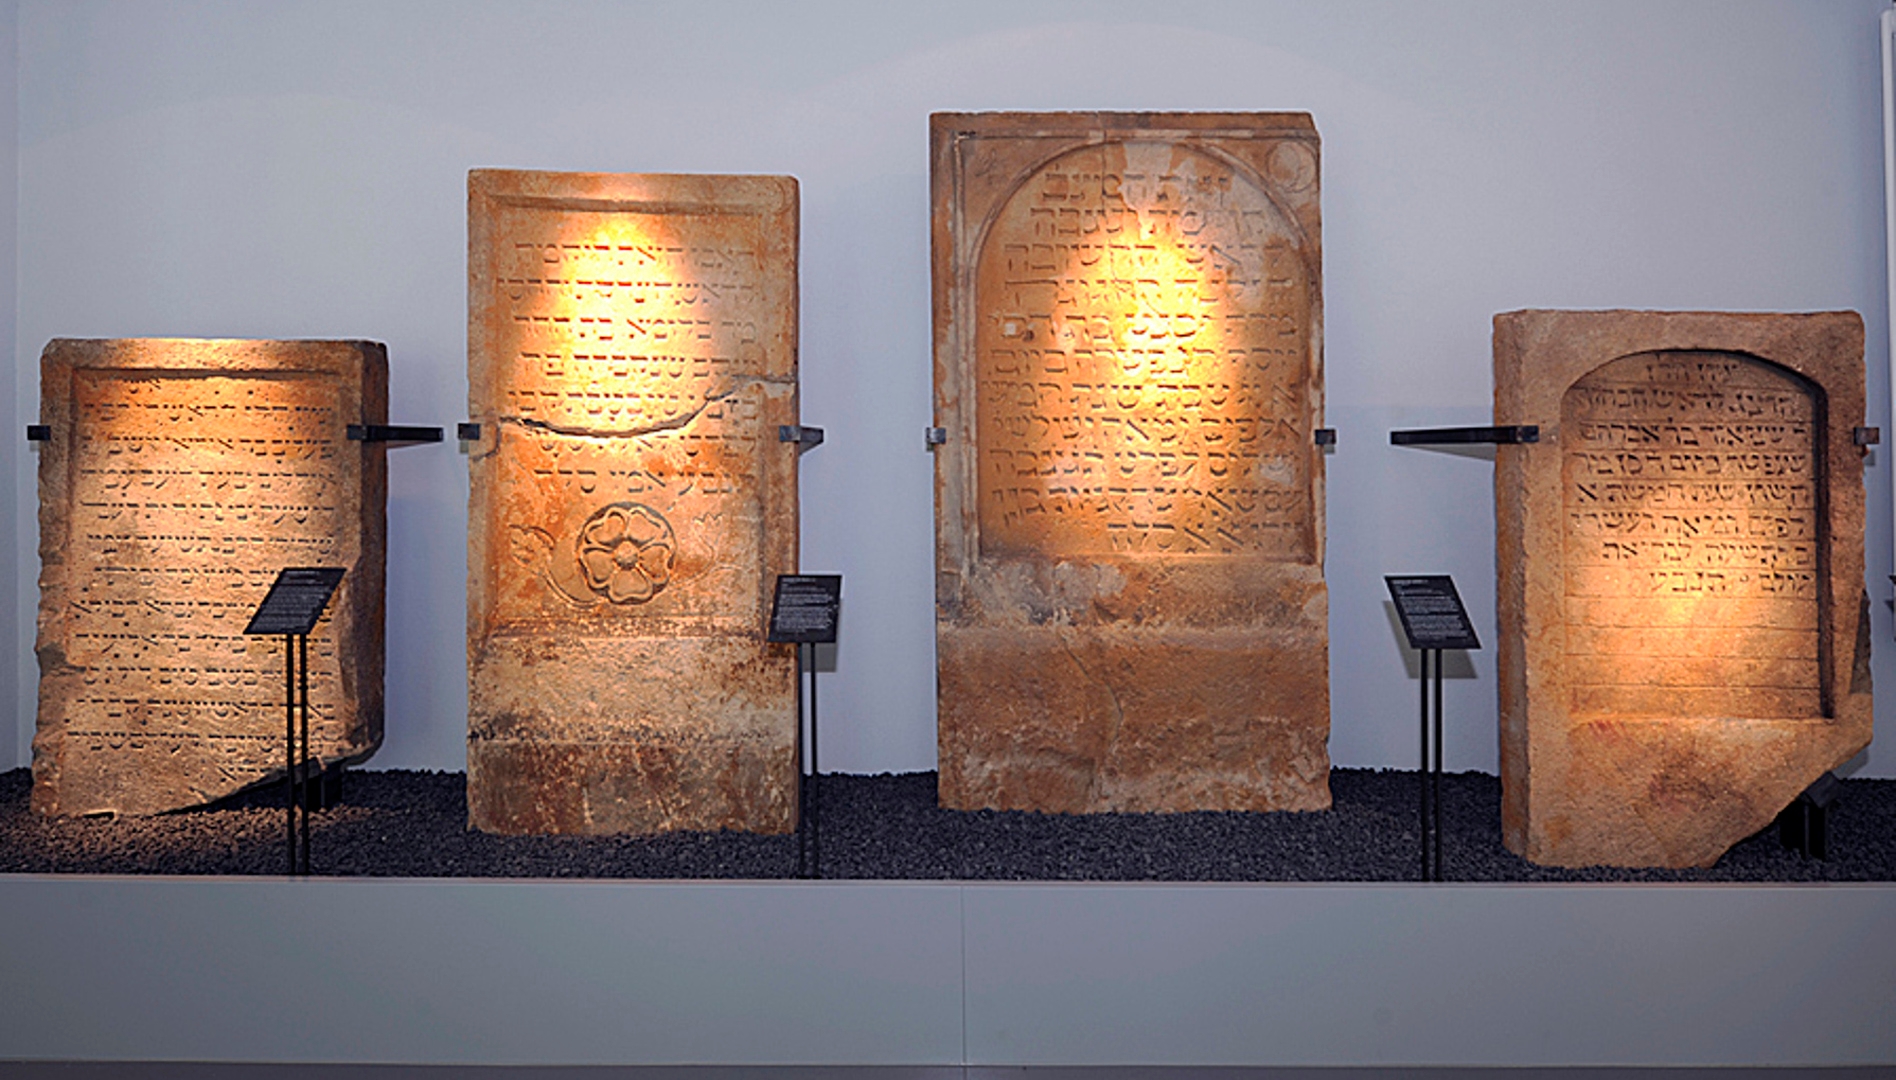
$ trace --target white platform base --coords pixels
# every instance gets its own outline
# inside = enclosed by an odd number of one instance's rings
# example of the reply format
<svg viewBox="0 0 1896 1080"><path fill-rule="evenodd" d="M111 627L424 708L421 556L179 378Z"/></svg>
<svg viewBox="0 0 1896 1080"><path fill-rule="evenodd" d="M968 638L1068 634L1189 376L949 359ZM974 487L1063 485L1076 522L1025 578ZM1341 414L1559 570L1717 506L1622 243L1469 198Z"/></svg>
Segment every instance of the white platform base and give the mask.
<svg viewBox="0 0 1896 1080"><path fill-rule="evenodd" d="M0 1060L295 1061L473 1064L1230 1065L1863 1065L1896 1063L1896 886L1171 885L617 882L211 879L0 876Z"/></svg>

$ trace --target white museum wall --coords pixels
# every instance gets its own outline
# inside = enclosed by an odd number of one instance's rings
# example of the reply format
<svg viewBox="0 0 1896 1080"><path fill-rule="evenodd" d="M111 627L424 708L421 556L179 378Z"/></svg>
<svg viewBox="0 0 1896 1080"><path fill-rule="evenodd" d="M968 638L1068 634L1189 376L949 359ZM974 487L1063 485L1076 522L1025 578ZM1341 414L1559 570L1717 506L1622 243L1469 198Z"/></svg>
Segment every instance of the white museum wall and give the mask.
<svg viewBox="0 0 1896 1080"><path fill-rule="evenodd" d="M31 650L31 631L15 615L22 611L18 593L23 582L30 585L37 566L30 539L23 537L17 508L21 490L34 486L32 458L15 445L8 447L9 458L0 469L0 550L16 553L14 566L0 569L0 769L27 763L33 715L28 697L21 697L24 675L36 671ZM17 331L17 203L18 157L17 0L0 0L0 341L11 340ZM23 365L14 379L0 378L0 417L14 418L25 414L18 406L18 387L27 384Z"/></svg>
<svg viewBox="0 0 1896 1080"><path fill-rule="evenodd" d="M1491 315L1521 306L1861 311L1867 324L1871 423L1890 433L1876 0L1840 2L1360 2L848 4L22 2L18 7L17 102L0 134L0 199L17 174L17 256L0 275L0 311L17 349L0 491L15 573L0 586L1 676L0 767L27 763L35 708L36 459L19 434L36 417L38 352L52 336L369 337L390 346L392 422L449 426L465 416L465 173L472 167L792 174L802 182L802 415L829 435L803 462L803 568L846 575L843 645L822 687L824 767L843 772L933 768L932 467L920 436L931 418L926 115L939 109L1308 109L1323 135L1328 421L1341 432L1328 480L1334 761L1343 766L1414 767L1415 683L1385 608L1384 572L1453 572L1489 643L1494 632L1492 466L1477 456L1387 446L1390 428L1489 422ZM464 767L465 463L452 442L390 453L387 740L373 767ZM1896 664L1890 608L1892 444L1875 451L1869 473L1868 585L1874 601L1879 740L1858 775L1896 777ZM1448 689L1447 767L1496 770L1494 654L1481 650Z"/></svg>

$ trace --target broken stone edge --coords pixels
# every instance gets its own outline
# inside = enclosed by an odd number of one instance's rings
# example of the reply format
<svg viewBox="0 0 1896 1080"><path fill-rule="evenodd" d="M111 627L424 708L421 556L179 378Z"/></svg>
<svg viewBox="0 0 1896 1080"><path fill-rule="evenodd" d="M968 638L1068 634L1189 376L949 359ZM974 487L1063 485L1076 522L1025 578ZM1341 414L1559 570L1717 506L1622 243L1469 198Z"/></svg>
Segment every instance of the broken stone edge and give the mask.
<svg viewBox="0 0 1896 1080"><path fill-rule="evenodd" d="M1519 310L1493 317L1495 424L1538 424L1541 441L1496 448L1498 671L1504 841L1510 850L1544 866L1709 867L1733 844L1763 828L1808 785L1868 747L1873 731L1868 603L1864 574L1864 453L1852 436L1865 417L1864 328L1857 312L1787 313ZM1790 720L1688 719L1573 725L1564 671L1563 567L1540 553L1561 548L1563 532L1561 408L1565 392L1587 373L1624 356L1667 350L1731 352L1756 358L1800 375L1814 387L1816 406L1828 571L1820 582L1820 624L1829 640L1820 671L1832 716ZM1661 766L1709 775L1710 783L1686 791L1669 780Z"/></svg>

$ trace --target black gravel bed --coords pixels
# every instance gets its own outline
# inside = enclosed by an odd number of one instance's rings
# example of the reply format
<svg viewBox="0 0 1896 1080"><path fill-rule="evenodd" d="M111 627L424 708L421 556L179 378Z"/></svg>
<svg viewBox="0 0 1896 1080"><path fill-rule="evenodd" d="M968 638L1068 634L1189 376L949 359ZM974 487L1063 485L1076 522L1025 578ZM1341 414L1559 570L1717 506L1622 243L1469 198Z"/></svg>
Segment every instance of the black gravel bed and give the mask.
<svg viewBox="0 0 1896 1080"><path fill-rule="evenodd" d="M1412 881L1418 878L1417 775L1414 771L1339 769L1332 771L1333 809L1317 812L1074 815L940 809L934 773L823 776L820 788L820 876L833 879L1147 881ZM312 869L319 876L782 879L798 876L798 838L726 832L607 838L493 836L467 829L464 773L364 770L345 773L339 803L312 816ZM1469 771L1444 777L1444 876L1450 881L1631 882L1896 881L1896 780L1846 780L1829 808L1829 859L1808 858L1780 846L1774 827L1740 842L1708 870L1559 869L1535 866L1506 851L1500 840L1498 777ZM29 810L30 771L0 772L0 873L279 875L286 867L281 789L246 793L209 808L143 818L43 818Z"/></svg>

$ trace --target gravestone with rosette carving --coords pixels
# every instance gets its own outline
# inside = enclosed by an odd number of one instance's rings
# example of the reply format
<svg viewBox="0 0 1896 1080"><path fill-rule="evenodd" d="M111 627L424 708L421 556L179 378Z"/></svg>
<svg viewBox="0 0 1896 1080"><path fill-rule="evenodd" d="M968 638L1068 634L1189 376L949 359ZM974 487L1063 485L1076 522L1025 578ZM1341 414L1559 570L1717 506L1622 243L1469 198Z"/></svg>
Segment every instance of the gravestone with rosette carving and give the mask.
<svg viewBox="0 0 1896 1080"><path fill-rule="evenodd" d="M778 425L797 424L796 345L797 189L791 178L480 171L469 174L469 409L481 435L470 447L468 812L473 826L502 833L604 833L727 828L781 833L795 826L795 665L791 649L764 642L771 581L795 568L797 529L795 446L777 441Z"/></svg>

